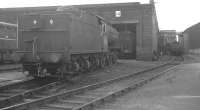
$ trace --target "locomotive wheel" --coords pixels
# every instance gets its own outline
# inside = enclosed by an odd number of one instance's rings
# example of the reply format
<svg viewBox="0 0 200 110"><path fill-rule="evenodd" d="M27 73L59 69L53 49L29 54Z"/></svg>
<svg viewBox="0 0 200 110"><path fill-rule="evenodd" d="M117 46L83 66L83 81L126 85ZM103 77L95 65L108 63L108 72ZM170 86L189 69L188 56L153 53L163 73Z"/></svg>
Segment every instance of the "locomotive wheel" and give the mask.
<svg viewBox="0 0 200 110"><path fill-rule="evenodd" d="M66 64L67 75L73 75L77 74L80 70L80 66L78 62L76 61L71 61L71 63Z"/></svg>
<svg viewBox="0 0 200 110"><path fill-rule="evenodd" d="M85 66L88 72L90 70L91 66L91 64L89 60L85 60Z"/></svg>
<svg viewBox="0 0 200 110"><path fill-rule="evenodd" d="M117 56L116 55L112 55L112 63L115 64L117 60Z"/></svg>
<svg viewBox="0 0 200 110"><path fill-rule="evenodd" d="M77 61L77 62L80 66L79 69L80 67L79 71L81 72L85 72L86 71L85 66L85 59L81 58L80 57Z"/></svg>
<svg viewBox="0 0 200 110"><path fill-rule="evenodd" d="M60 78L63 78L67 76L66 73L67 75L67 70L66 65L62 65L60 69L59 68Z"/></svg>
<svg viewBox="0 0 200 110"><path fill-rule="evenodd" d="M91 62L87 59L83 59L82 62L83 60L82 65L83 63L82 68L83 72L86 72L90 70L91 66Z"/></svg>
<svg viewBox="0 0 200 110"><path fill-rule="evenodd" d="M96 60L95 57L91 57L89 58L90 66L90 70L93 70L97 68L96 64Z"/></svg>
<svg viewBox="0 0 200 110"><path fill-rule="evenodd" d="M100 61L100 66L101 68L105 67L105 58L101 58Z"/></svg>
<svg viewBox="0 0 200 110"><path fill-rule="evenodd" d="M78 73L80 69L80 65L75 61L71 61L70 63L66 63L61 66L57 71L58 75L59 73L59 78L62 79L66 80L67 81L71 81Z"/></svg>
<svg viewBox="0 0 200 110"><path fill-rule="evenodd" d="M112 59L112 55L109 55L109 65L112 65L113 64Z"/></svg>
<svg viewBox="0 0 200 110"><path fill-rule="evenodd" d="M95 60L94 68L96 69L100 67L100 61L97 57Z"/></svg>
<svg viewBox="0 0 200 110"><path fill-rule="evenodd" d="M73 71L75 72L79 72L81 68L79 63L75 61L75 62L72 63Z"/></svg>
<svg viewBox="0 0 200 110"><path fill-rule="evenodd" d="M111 63L111 60L109 55L107 55L106 58L106 64L108 67Z"/></svg>

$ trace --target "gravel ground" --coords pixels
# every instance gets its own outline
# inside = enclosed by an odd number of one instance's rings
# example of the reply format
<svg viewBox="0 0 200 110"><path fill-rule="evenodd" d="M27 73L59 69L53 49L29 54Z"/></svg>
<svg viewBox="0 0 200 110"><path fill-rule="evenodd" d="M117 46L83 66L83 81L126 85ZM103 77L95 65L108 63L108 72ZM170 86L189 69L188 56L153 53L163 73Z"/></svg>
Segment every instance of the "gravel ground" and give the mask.
<svg viewBox="0 0 200 110"><path fill-rule="evenodd" d="M0 67L0 72L13 70L22 68L22 65L20 64L4 64L6 65L1 64Z"/></svg>
<svg viewBox="0 0 200 110"><path fill-rule="evenodd" d="M68 87L70 89L76 88L81 86L95 83L101 81L107 80L112 78L121 76L122 75L133 73L144 70L144 69L148 69L164 63L165 62L146 62L142 61L128 60L119 60L118 63L112 66L107 67L103 69L100 69L94 72L86 73L82 75L81 75L77 78L76 78L74 82L69 84ZM21 72L4 72L0 74L0 85L4 85L4 84L16 82L21 80L26 79L26 75Z"/></svg>
<svg viewBox="0 0 200 110"><path fill-rule="evenodd" d="M67 83L65 87L70 90L71 89L73 89L84 86L85 85L93 84L102 81L104 81L121 76L128 74L134 73L145 70L145 69L149 69L162 64L165 62L146 62L142 61L128 60L120 60L118 63L112 66L107 67L103 69L98 70L94 72L84 74L75 79L72 83Z"/></svg>
<svg viewBox="0 0 200 110"><path fill-rule="evenodd" d="M20 73L22 66L21 64L1 64L0 67L0 85L3 85L11 82L11 83L13 82L17 82L21 80L26 78L26 77L21 71Z"/></svg>
<svg viewBox="0 0 200 110"><path fill-rule="evenodd" d="M3 85L12 83L19 82L26 79L31 78L29 77L28 77L24 74L21 72L13 71L11 72L6 72L0 73L0 86Z"/></svg>
<svg viewBox="0 0 200 110"><path fill-rule="evenodd" d="M185 60L183 64L179 65L176 69L170 71L166 74L159 78L149 83L142 87L127 94L104 106L96 110L102 110L106 109L113 110L200 110L200 60L200 56L186 55L188 56L184 56Z"/></svg>
<svg viewBox="0 0 200 110"><path fill-rule="evenodd" d="M184 55L184 60L185 58L184 62L185 64L192 63L200 63L200 55Z"/></svg>

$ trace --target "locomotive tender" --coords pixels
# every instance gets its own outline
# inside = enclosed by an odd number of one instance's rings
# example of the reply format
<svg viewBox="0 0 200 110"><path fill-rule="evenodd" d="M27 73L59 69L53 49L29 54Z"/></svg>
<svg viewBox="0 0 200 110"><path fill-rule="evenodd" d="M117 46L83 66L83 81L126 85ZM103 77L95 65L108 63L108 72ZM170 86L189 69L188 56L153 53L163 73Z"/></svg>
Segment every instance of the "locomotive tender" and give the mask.
<svg viewBox="0 0 200 110"><path fill-rule="evenodd" d="M18 18L18 22L19 28L18 37L19 51L17 52L21 59L23 66L24 71L28 71L31 76L38 77L47 77L45 76L61 77L63 78L94 69L108 65L114 63L116 59L115 55L109 51L109 47L108 37L118 36L118 32L114 29L104 20L100 17L90 13L83 11L75 9L69 9L65 10L52 12L45 12L30 14L26 14Z"/></svg>

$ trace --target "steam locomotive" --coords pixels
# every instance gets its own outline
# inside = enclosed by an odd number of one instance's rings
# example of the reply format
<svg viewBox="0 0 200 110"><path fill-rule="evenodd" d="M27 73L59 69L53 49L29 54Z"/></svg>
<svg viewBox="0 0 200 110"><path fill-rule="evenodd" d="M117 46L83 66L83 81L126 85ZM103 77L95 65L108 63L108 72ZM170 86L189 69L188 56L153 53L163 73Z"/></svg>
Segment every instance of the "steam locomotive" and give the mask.
<svg viewBox="0 0 200 110"><path fill-rule="evenodd" d="M166 52L171 55L176 56L182 56L184 53L184 49L183 45L179 42L174 41L176 42L167 43L165 47L166 48Z"/></svg>
<svg viewBox="0 0 200 110"><path fill-rule="evenodd" d="M98 68L104 67L111 64L115 63L117 58L113 51L118 47L113 43L118 37L118 32L105 20L99 16L85 11L74 8L60 10L49 12L30 13L18 17L18 41L19 51L17 51L19 57L21 62L22 62L24 71L28 71L31 76L38 77L46 77L48 76L65 78L69 76L73 76L78 74Z"/></svg>

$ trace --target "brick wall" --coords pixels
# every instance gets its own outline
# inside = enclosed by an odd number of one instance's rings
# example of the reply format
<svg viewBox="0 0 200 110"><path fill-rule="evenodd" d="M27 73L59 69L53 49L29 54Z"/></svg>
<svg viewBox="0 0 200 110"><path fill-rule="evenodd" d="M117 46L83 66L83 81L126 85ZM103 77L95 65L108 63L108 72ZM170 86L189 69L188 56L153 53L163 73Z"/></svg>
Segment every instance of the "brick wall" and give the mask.
<svg viewBox="0 0 200 110"><path fill-rule="evenodd" d="M110 4L109 6L103 5L98 5L94 6L94 5L85 6L81 6L81 8L85 10L90 11L103 17L104 18L109 21L119 22L126 21L139 21L137 22L136 33L136 59L143 60L151 60L153 53L152 55L153 50L157 51L157 47L158 41L157 42L158 36L158 27L156 15L153 5L149 4L133 4L127 5L127 3L124 7L124 4L120 5L121 4L115 5L117 4ZM116 18L115 15L115 11L121 11L121 17Z"/></svg>
<svg viewBox="0 0 200 110"><path fill-rule="evenodd" d="M147 60L151 60L153 50L156 50L157 52L157 39L158 33L157 35L158 30L158 26L157 21L155 10L151 4L128 3L127 3L119 3L115 4L111 4L91 5L78 5L74 7L78 7L87 11L89 11L95 14L97 14L112 22L121 22L126 21L133 22L137 23L136 30L136 59ZM36 8L27 8L17 9L17 11L15 12L16 9L12 10L13 9L9 9L9 11L16 13L16 12L20 14L22 14L26 12L33 12L49 10L48 11L54 10L58 7L48 7L39 8L34 7ZM121 11L121 17L117 18L115 16L115 11ZM10 19L16 19L15 18L15 17ZM0 13L2 13L1 10Z"/></svg>

